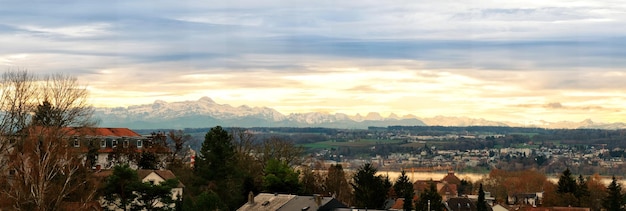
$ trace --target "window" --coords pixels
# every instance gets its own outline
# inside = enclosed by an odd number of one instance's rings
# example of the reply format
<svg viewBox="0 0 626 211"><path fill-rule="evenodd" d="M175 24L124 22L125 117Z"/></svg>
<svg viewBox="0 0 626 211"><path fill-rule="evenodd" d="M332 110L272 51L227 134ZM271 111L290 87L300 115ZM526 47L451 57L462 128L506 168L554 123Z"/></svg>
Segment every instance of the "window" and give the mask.
<svg viewBox="0 0 626 211"><path fill-rule="evenodd" d="M137 140L137 147L140 148L142 147L142 140Z"/></svg>
<svg viewBox="0 0 626 211"><path fill-rule="evenodd" d="M125 139L123 143L125 149L126 148L129 146L129 140Z"/></svg>
<svg viewBox="0 0 626 211"><path fill-rule="evenodd" d="M100 141L101 148L105 148L106 146L106 140L103 139L101 140Z"/></svg>
<svg viewBox="0 0 626 211"><path fill-rule="evenodd" d="M117 143L117 140L113 139L115 140L112 140L112 147L116 147Z"/></svg>
<svg viewBox="0 0 626 211"><path fill-rule="evenodd" d="M74 142L73 140L74 144L73 143L74 147L80 147L80 142L78 138L74 138Z"/></svg>

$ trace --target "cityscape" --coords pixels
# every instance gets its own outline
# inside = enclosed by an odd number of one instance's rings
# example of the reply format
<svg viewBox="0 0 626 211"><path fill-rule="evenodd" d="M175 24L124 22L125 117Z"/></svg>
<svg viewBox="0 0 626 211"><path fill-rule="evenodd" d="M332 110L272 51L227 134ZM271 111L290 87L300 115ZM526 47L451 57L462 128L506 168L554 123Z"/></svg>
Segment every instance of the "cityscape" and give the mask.
<svg viewBox="0 0 626 211"><path fill-rule="evenodd" d="M0 177L0 210L51 211L149 210L326 211L396 210L435 211L625 211L626 207L626 71L626 6L621 0L469 1L310 1L292 0L176 1L76 1L58 0L36 1L2 0L0 8Z"/></svg>

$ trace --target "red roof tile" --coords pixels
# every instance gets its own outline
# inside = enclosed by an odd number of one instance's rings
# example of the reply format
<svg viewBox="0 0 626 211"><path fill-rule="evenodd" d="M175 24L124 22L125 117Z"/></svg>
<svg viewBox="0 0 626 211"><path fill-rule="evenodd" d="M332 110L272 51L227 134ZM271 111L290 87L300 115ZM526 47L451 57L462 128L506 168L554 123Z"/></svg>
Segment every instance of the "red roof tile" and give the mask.
<svg viewBox="0 0 626 211"><path fill-rule="evenodd" d="M127 128L64 128L68 130L68 134L71 135L76 135L97 136L104 136L127 137L142 137L139 134Z"/></svg>

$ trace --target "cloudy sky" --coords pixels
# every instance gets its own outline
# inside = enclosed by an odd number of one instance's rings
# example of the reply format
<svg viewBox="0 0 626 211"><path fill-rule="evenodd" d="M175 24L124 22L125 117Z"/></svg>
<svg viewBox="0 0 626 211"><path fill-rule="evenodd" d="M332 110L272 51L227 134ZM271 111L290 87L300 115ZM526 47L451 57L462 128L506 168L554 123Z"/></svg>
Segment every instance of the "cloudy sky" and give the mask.
<svg viewBox="0 0 626 211"><path fill-rule="evenodd" d="M74 75L89 87L94 105L112 107L151 103L158 99L168 101L196 100L206 95L223 104L273 107L283 113L320 111L333 113L362 114L373 111L386 115L393 113L400 115L411 114L422 117L442 116L460 116L520 122L537 120L560 121L581 121L588 118L600 122L626 121L626 2L622 0L469 1L301 1L297 0L265 1L157 1L37 1L3 0L0 9L0 67L7 69L25 69L37 73L61 72Z"/></svg>

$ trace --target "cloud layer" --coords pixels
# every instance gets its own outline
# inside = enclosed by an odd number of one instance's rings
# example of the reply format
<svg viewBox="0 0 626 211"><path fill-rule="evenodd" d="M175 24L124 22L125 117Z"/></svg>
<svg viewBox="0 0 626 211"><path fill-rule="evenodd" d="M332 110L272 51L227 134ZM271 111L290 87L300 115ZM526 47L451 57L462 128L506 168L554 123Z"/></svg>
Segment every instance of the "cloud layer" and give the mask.
<svg viewBox="0 0 626 211"><path fill-rule="evenodd" d="M170 101L189 100L209 96L221 103L242 104L273 107L284 113L315 111L355 113L379 112L383 113L412 114L426 117L440 115L480 117L498 120L523 121L540 119L578 121L589 118L595 121L626 121L622 107L626 101L626 24L626 4L620 1L460 1L347 1L237 1L215 2L189 1L115 1L103 2L81 1L44 1L30 2L7 0L0 9L0 64L8 69L17 67L36 72L63 72L76 75L89 86L95 104L105 106L124 106L162 99Z"/></svg>

